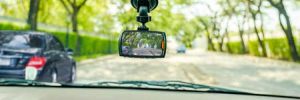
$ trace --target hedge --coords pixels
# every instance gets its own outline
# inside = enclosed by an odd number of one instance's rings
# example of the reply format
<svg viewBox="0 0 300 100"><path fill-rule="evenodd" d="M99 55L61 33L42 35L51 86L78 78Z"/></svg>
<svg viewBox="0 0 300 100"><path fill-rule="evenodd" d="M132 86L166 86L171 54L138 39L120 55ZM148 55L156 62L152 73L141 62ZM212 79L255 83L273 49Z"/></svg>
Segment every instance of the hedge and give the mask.
<svg viewBox="0 0 300 100"><path fill-rule="evenodd" d="M268 39L265 41L267 49L269 53L269 57L283 59L291 59L290 51L289 46L287 40L288 39L282 38L278 38L276 39Z"/></svg>
<svg viewBox="0 0 300 100"><path fill-rule="evenodd" d="M226 44L227 50L228 52L235 54L243 54L241 42L231 42ZM228 50L228 46L229 46L231 50L229 51Z"/></svg>
<svg viewBox="0 0 300 100"><path fill-rule="evenodd" d="M0 23L0 30L26 30L29 28L27 26L14 24L15 23Z"/></svg>
<svg viewBox="0 0 300 100"><path fill-rule="evenodd" d="M107 39L98 38L98 37L86 36L84 35L79 37L81 38L80 52L75 55L86 56L97 54L105 54L116 53L118 49L117 44L119 43L116 41L111 41ZM74 51L76 48L76 44L77 38L75 34L74 33L70 33L72 34L69 34L69 48L73 49ZM66 36L67 34L63 32L50 32L55 36L65 45L66 43ZM111 48L110 46L111 44Z"/></svg>
<svg viewBox="0 0 300 100"><path fill-rule="evenodd" d="M266 48L268 57L278 59L291 60L291 56L288 43L286 38L274 38L270 39L265 39L264 41ZM248 41L248 44L247 49L249 50L249 54L255 56L262 56L262 47L261 49L257 41L253 40L255 41ZM239 41L235 42L231 42L227 43L227 46L231 46L230 47L232 51L231 53L236 54L241 54L242 49ZM294 42L298 43L297 48L297 49L300 54L300 44L297 42L300 40L295 39L296 41Z"/></svg>
<svg viewBox="0 0 300 100"><path fill-rule="evenodd" d="M110 41L110 40L92 36L82 35L80 36L81 40L81 45L80 53L79 53L76 53L75 56L79 56L79 55L80 54L80 56L87 56L99 55L103 54L116 53L118 49L117 44L119 43L116 41ZM27 30L28 28L28 27L15 24L11 23L0 23L0 30ZM68 35L64 32L52 32L45 30L43 30L41 31L49 33L55 36L65 45L66 45L66 35ZM76 46L76 42L77 38L76 39L76 34L72 33L70 33L69 36L69 48L75 50ZM111 48L110 46L111 44Z"/></svg>

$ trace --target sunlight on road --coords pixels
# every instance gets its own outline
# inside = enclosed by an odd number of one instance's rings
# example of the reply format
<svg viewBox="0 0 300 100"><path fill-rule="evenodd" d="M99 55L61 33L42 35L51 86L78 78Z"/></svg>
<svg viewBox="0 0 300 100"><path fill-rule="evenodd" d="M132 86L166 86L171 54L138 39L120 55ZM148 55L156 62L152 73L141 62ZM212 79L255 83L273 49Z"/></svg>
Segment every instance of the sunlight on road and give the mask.
<svg viewBox="0 0 300 100"><path fill-rule="evenodd" d="M85 61L80 63L78 69L78 82L88 81L89 80L93 81L98 80L114 81L119 80L137 80L148 81L175 80L195 83L215 85L224 87L228 87L240 90L255 91L255 92L266 93L282 94L282 91L287 91L286 94L293 94L300 93L300 89L295 89L295 87L300 87L300 64L288 62L248 56L231 55L227 54L208 52L197 50L188 50L187 54L181 54L169 53L165 59L143 59L125 58L114 55L108 56L101 58Z"/></svg>
<svg viewBox="0 0 300 100"><path fill-rule="evenodd" d="M260 71L258 72L259 76L265 78L263 79L273 80L279 82L287 81L291 80L295 80L294 83L300 85L300 83L299 76L300 78L299 70L295 71L296 70L282 71L279 70L275 71Z"/></svg>

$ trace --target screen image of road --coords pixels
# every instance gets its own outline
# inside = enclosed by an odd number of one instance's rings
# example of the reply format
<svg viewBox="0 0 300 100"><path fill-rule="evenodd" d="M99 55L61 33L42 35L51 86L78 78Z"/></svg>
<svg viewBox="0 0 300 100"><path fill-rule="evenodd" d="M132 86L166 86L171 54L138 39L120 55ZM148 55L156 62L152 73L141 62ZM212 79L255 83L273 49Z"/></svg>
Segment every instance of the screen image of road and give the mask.
<svg viewBox="0 0 300 100"><path fill-rule="evenodd" d="M139 32L138 32L127 32L123 35L122 40L122 54L125 55L142 56L159 56L163 54L164 48L164 39L162 34L158 33Z"/></svg>

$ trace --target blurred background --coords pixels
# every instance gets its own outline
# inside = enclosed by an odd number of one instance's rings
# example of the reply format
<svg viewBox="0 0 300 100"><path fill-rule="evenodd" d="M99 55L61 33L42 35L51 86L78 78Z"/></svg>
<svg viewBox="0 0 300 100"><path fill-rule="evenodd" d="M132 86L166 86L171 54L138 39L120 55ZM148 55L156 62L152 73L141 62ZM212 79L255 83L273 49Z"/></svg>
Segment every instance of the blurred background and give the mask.
<svg viewBox="0 0 300 100"><path fill-rule="evenodd" d="M299 1L297 0L213 0L209 1L205 0L161 0L160 5L156 10L151 13L153 21L147 25L153 30L165 31L168 35L169 39L169 48L178 48L178 45L183 45L189 48L199 48L206 50L225 52L236 54L248 54L258 56L295 61L299 58L298 54L300 47L299 35L300 25L297 19L300 15ZM116 53L116 41L123 30L134 30L140 25L136 21L137 12L131 6L128 0L76 0L75 4L66 0L0 0L0 30L35 30L51 32L59 37L68 46L76 50L76 55L78 56L99 54ZM92 42L102 46L102 48L91 47L84 44L89 44ZM93 39L84 39L86 38L95 38ZM83 39L78 38L79 36Z"/></svg>

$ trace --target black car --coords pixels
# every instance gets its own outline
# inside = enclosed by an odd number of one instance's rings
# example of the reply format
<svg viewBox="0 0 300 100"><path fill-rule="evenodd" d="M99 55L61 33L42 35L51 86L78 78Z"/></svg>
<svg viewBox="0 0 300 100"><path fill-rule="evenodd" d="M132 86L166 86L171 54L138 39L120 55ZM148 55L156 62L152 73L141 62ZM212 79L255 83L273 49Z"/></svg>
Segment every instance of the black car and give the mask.
<svg viewBox="0 0 300 100"><path fill-rule="evenodd" d="M34 80L44 82L72 83L76 77L76 63L71 56L72 54L72 49L65 49L60 41L56 37L46 33L40 32L33 32L11 31L0 31L0 78L24 79L29 80Z"/></svg>

